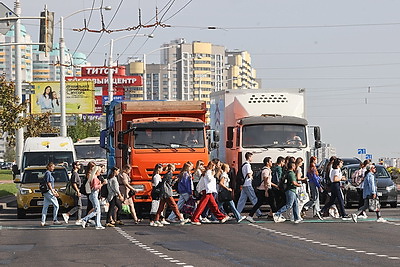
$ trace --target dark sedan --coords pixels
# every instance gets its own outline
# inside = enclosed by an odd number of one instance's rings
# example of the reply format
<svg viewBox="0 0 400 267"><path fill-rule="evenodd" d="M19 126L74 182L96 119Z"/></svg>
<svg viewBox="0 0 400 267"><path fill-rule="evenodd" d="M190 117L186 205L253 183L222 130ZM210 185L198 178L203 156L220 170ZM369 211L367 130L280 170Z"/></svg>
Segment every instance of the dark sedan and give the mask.
<svg viewBox="0 0 400 267"><path fill-rule="evenodd" d="M396 185L391 178L389 173L384 166L380 165L376 165L376 169L377 171L375 175L377 183L377 195L379 199L382 206L389 204L393 208L397 207L397 189ZM342 167L342 170L347 179L345 183L343 192L345 197L345 203L347 207L358 204L358 194L356 188L352 183L352 175L355 171L359 169L359 164L353 164Z"/></svg>

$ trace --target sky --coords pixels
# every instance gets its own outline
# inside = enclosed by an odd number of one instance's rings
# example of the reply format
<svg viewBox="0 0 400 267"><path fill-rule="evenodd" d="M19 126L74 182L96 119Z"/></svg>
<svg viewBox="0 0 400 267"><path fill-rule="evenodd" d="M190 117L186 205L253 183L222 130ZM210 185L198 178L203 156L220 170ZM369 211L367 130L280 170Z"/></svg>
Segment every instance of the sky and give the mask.
<svg viewBox="0 0 400 267"><path fill-rule="evenodd" d="M340 157L356 157L358 148L365 148L375 161L382 157L400 157L398 133L400 127L398 110L400 97L400 19L398 15L400 0L340 0L332 1L310 0L215 0L78 0L61 1L49 0L21 0L22 16L39 16L46 3L49 10L54 11L57 22L61 16L66 17L75 11L92 7L111 6L112 10L103 12L104 23L107 29L119 30L139 25L139 9L142 25L154 24L157 6L159 22L171 27L142 28L137 31L125 31L106 33L77 32L71 29L83 28L85 18L91 30L101 30L101 15L99 11L82 12L68 18L64 21L66 46L72 51L78 51L87 54L92 65L104 65L110 39L116 39L131 34L153 34L155 38L138 37L123 38L114 43L114 60L118 59L120 64L126 63L129 57L142 57L146 53L148 62L159 63L159 53L147 54L176 38L185 38L187 42L202 41L225 46L229 50L246 50L251 54L253 67L257 70L257 78L262 78L262 89L305 88L307 93L307 118L310 125L317 125L321 127L322 141L335 147ZM38 39L39 25L37 21L23 20L34 41ZM14 8L13 0L2 0L7 7ZM58 27L54 39L58 41ZM206 29L211 26L216 29Z"/></svg>

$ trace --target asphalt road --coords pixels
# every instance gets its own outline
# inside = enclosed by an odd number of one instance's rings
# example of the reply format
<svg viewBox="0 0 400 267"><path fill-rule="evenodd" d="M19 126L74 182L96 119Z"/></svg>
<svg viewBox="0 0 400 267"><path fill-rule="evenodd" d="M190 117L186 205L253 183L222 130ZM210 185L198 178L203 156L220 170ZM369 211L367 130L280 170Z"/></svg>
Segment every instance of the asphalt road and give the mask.
<svg viewBox="0 0 400 267"><path fill-rule="evenodd" d="M322 221L307 219L302 223L296 225L290 222L276 224L263 218L254 224L246 222L239 224L229 220L226 224L204 224L200 226L174 224L161 228L149 226L147 221L136 226L126 218L126 226L99 230L88 228L84 229L71 223L67 225L39 227L40 215L34 215L22 220L16 220L15 208L7 208L0 211L0 265L11 266L273 266L400 266L400 209L383 208L382 215L388 219L388 223L376 223L373 213L369 213L369 218L356 224L350 221L342 221L334 218Z"/></svg>

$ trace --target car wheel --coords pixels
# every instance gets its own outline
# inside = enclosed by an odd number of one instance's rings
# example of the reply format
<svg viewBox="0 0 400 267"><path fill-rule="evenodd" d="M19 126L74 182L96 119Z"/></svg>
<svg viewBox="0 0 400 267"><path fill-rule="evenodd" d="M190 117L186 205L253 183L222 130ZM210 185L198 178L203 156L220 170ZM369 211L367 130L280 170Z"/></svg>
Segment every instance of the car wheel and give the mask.
<svg viewBox="0 0 400 267"><path fill-rule="evenodd" d="M17 217L18 219L22 219L26 218L26 210L25 210L21 208L17 208Z"/></svg>
<svg viewBox="0 0 400 267"><path fill-rule="evenodd" d="M392 208L396 208L397 206L397 202L393 202L391 203L390 204L391 209Z"/></svg>

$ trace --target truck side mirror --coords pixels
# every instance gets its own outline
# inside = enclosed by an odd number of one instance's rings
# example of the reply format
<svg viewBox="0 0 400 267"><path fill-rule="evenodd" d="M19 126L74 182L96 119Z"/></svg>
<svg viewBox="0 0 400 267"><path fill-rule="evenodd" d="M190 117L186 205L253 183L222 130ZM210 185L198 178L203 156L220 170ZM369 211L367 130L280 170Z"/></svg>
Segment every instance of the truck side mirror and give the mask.
<svg viewBox="0 0 400 267"><path fill-rule="evenodd" d="M104 149L106 148L106 142L107 134L107 130L105 129L104 131L103 129L100 133L100 147Z"/></svg>
<svg viewBox="0 0 400 267"><path fill-rule="evenodd" d="M321 148L322 144L321 145L321 141L315 141L315 144L314 145L316 149L317 149Z"/></svg>
<svg viewBox="0 0 400 267"><path fill-rule="evenodd" d="M233 148L233 141L231 140L227 140L226 143L226 148Z"/></svg>
<svg viewBox="0 0 400 267"><path fill-rule="evenodd" d="M220 132L217 130L215 130L213 134L213 141L218 142L220 141Z"/></svg>
<svg viewBox="0 0 400 267"><path fill-rule="evenodd" d="M234 127L227 127L227 140L231 140L231 141L233 140L234 132Z"/></svg>
<svg viewBox="0 0 400 267"><path fill-rule="evenodd" d="M319 126L315 126L314 129L314 138L316 141L320 141L321 139L320 127Z"/></svg>

